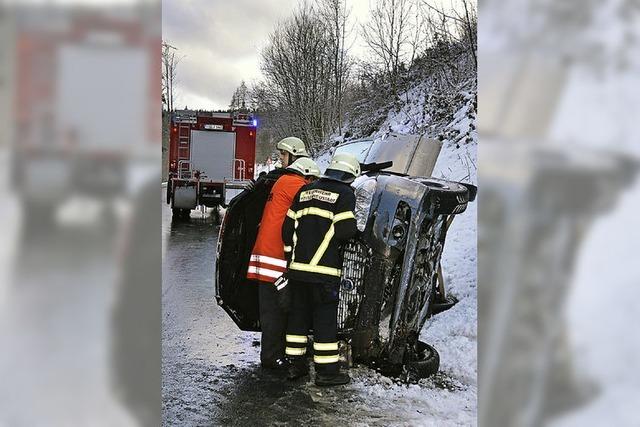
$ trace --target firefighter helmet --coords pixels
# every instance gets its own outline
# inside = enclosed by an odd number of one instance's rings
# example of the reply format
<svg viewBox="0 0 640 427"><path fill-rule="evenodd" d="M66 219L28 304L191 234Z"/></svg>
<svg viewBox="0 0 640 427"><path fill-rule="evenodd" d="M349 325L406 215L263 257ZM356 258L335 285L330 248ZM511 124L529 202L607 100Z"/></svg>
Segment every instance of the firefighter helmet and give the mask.
<svg viewBox="0 0 640 427"><path fill-rule="evenodd" d="M357 158L351 154L343 153L339 153L334 155L329 166L328 167L325 172L326 177L349 183L353 182L361 173L360 164Z"/></svg>
<svg viewBox="0 0 640 427"><path fill-rule="evenodd" d="M315 161L307 157L303 157L298 159L286 168L298 172L306 176L311 176L320 177L320 170Z"/></svg>
<svg viewBox="0 0 640 427"><path fill-rule="evenodd" d="M287 137L277 142L277 149L282 150L288 152L293 155L299 157L309 157L304 142L300 139L296 137Z"/></svg>

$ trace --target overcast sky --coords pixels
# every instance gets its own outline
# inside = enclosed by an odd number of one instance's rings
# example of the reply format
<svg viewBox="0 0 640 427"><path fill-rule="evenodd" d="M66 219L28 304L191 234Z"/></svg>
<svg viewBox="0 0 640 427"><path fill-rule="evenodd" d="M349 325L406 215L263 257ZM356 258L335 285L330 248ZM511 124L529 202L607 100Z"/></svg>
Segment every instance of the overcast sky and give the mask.
<svg viewBox="0 0 640 427"><path fill-rule="evenodd" d="M253 81L260 79L260 51L265 46L269 34L301 4L301 0L162 0L162 23L163 39L178 49L178 54L183 57L177 68L175 108L227 109L233 93L244 79L248 85ZM352 30L351 54L362 59L366 54L366 50L361 39L357 39L359 24L367 22L369 16L370 0L347 0L347 5L351 10ZM431 0L446 7L456 5L458 0Z"/></svg>
<svg viewBox="0 0 640 427"><path fill-rule="evenodd" d="M234 90L244 80L249 83L260 78L259 57L261 48L265 46L268 35L276 28L277 24L290 15L301 0L163 0L162 18L163 22L163 39L179 49L178 54L184 57L177 68L176 99L176 108L227 109ZM360 20L367 20L370 0L350 0L353 18ZM361 50L361 46L354 46L354 50Z"/></svg>

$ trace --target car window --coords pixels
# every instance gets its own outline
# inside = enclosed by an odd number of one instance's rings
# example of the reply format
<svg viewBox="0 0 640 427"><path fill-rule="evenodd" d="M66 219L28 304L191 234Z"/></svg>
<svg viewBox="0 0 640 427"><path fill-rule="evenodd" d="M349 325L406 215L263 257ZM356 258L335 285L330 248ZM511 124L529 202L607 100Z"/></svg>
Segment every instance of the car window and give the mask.
<svg viewBox="0 0 640 427"><path fill-rule="evenodd" d="M357 158L360 163L364 163L366 157L373 141L371 140L363 140L338 146L335 151L335 154L340 153L347 153L353 155Z"/></svg>

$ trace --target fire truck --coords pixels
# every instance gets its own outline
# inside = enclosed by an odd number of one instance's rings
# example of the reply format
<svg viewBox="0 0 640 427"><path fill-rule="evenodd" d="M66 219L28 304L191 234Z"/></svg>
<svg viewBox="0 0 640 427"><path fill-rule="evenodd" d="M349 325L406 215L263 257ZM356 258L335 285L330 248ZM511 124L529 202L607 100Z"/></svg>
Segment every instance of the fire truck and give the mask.
<svg viewBox="0 0 640 427"><path fill-rule="evenodd" d="M212 207L216 216L219 206L226 206L228 200L247 186L253 177L254 171L257 121L252 115L244 113L210 112L182 110L173 113L170 121L169 156L169 175L166 194L166 202L171 205L173 216L177 218L189 217L191 209Z"/></svg>
<svg viewBox="0 0 640 427"><path fill-rule="evenodd" d="M160 32L152 25L158 10L151 7L119 7L115 9L98 6L79 9L62 5L38 9L17 4L12 13L14 24L10 31L12 40L9 44L14 56L9 63L15 71L13 90L9 93L13 126L10 141L10 169L11 187L21 202L25 223L32 229L42 232L55 220L58 208L77 196L99 201L107 209L116 211L115 201L134 192L133 177L149 179L149 172L156 163L161 139L161 124L158 110L160 95Z"/></svg>

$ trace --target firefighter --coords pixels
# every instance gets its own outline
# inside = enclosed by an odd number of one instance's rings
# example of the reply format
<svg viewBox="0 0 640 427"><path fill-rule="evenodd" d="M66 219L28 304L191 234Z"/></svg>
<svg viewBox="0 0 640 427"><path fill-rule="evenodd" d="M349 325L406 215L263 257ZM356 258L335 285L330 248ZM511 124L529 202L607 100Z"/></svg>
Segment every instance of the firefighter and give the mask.
<svg viewBox="0 0 640 427"><path fill-rule="evenodd" d="M277 179L270 192L265 205L256 240L251 255L246 278L258 281L259 314L262 332L261 349L261 364L264 368L271 369L285 368L285 349L286 315L278 305L277 294L273 282L286 270L285 250L281 235L282 225L287 212L298 190L310 181L311 177L316 177L320 175L319 169L313 160L306 157L301 157L296 160L284 170L284 174Z"/></svg>
<svg viewBox="0 0 640 427"><path fill-rule="evenodd" d="M304 142L300 139L296 137L286 137L279 141L276 147L280 155L279 166L264 176L266 178L274 179L283 173L283 169L285 169L298 159L304 157L310 157L306 149Z"/></svg>
<svg viewBox="0 0 640 427"><path fill-rule="evenodd" d="M337 332L338 293L342 266L341 246L357 233L355 217L355 195L350 185L360 173L360 165L357 159L349 154L335 154L323 177L316 181L304 186L296 196L283 225L282 233L284 244L292 247L287 273L275 282L279 295L290 293L291 304L286 337L286 354L290 362L288 378L292 380L308 375L308 365L305 358L309 329L313 328L314 340L313 349L316 372L315 383L320 386L344 385L350 381L349 374L340 371Z"/></svg>

